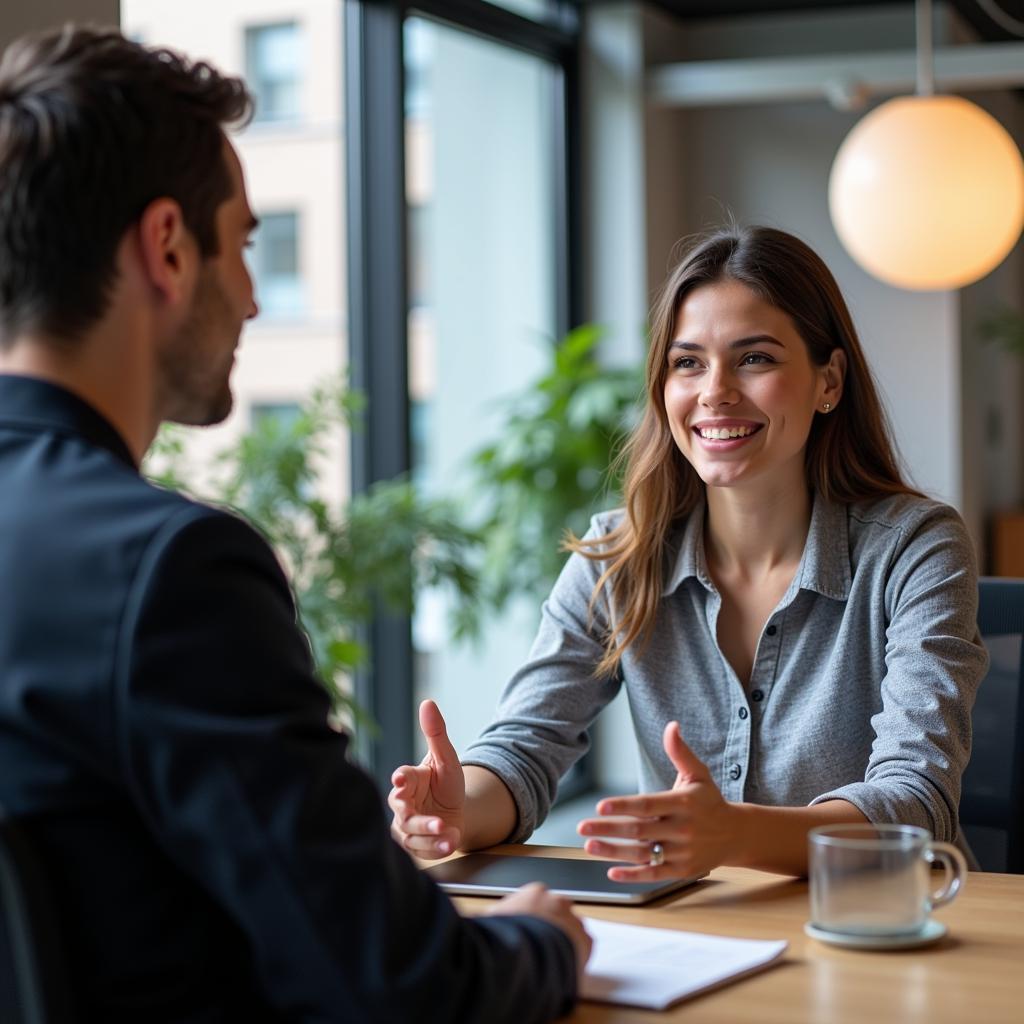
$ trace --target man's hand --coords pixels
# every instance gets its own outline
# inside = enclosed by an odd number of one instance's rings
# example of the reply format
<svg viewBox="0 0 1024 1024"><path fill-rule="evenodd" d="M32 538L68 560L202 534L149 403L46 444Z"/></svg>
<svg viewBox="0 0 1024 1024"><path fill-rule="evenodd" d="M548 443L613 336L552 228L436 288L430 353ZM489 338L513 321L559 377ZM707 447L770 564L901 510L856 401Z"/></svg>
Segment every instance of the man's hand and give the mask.
<svg viewBox="0 0 1024 1024"><path fill-rule="evenodd" d="M420 858L435 859L446 856L454 851L461 841L464 828L465 780L458 756L448 737L444 720L436 704L430 700L424 700L419 707L419 724L427 743L427 754L419 766L401 766L392 775L393 787L388 796L388 804L394 814L391 834L407 851Z"/></svg>
<svg viewBox="0 0 1024 1024"><path fill-rule="evenodd" d="M528 915L538 917L554 925L568 935L576 951L577 973L581 979L592 950L592 941L580 920L571 909L571 901L565 897L552 894L540 882L527 885L502 899L488 914L493 915Z"/></svg>

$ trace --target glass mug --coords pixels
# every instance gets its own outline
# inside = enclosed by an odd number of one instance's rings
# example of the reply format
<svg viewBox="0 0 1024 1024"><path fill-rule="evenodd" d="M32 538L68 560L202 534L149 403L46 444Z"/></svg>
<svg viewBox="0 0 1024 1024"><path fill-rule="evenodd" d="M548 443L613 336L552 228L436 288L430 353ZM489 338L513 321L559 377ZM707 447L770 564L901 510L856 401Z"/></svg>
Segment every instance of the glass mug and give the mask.
<svg viewBox="0 0 1024 1024"><path fill-rule="evenodd" d="M963 854L949 843L932 841L929 831L913 825L862 824L816 827L808 833L811 918L813 926L827 931L862 936L894 936L919 932L925 925L932 910L953 900L964 884L967 867ZM938 890L931 889L931 865L938 860L944 868L944 882Z"/></svg>

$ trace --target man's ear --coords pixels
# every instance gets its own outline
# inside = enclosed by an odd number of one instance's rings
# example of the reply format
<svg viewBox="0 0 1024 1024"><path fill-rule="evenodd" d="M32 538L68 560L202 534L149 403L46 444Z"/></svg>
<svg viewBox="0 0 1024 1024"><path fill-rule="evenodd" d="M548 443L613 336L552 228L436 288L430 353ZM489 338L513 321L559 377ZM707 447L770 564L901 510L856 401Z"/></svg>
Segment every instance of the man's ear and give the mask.
<svg viewBox="0 0 1024 1024"><path fill-rule="evenodd" d="M137 226L142 270L150 285L170 304L176 304L190 293L198 255L196 242L185 225L180 205L171 198L160 198L150 203L142 213Z"/></svg>

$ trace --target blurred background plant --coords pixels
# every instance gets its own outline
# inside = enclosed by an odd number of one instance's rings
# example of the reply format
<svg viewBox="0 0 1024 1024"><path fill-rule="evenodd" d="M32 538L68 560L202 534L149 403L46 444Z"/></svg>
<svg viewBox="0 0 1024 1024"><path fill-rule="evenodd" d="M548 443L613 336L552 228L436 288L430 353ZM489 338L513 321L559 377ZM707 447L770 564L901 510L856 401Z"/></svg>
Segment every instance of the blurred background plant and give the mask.
<svg viewBox="0 0 1024 1024"><path fill-rule="evenodd" d="M484 538L485 559L480 576L489 600L500 606L516 592L543 597L557 577L566 558L560 543L569 531L582 537L594 513L619 503L621 481L614 469L615 457L638 413L643 374L638 367L606 368L599 362L597 350L602 331L594 325L583 325L550 347L550 365L543 375L504 403L506 417L495 441L479 449L471 458L471 489L484 512L477 528Z"/></svg>
<svg viewBox="0 0 1024 1024"><path fill-rule="evenodd" d="M360 725L371 725L351 698L351 674L368 658L360 628L370 620L379 602L391 611L411 614L416 587L426 585L445 587L453 597L454 634L473 631L482 597L479 579L472 566L480 561L481 537L463 524L451 501L422 499L408 481L401 478L381 483L335 508L317 494L316 463L324 457L328 433L343 425L356 430L364 399L341 383L317 389L292 420L271 416L258 420L250 431L217 456L205 483L184 458L183 427L164 426L146 461L146 471L155 482L187 492L198 499L231 508L256 526L273 546L284 563L295 594L300 623L308 635L319 676L331 693L338 711L347 711Z"/></svg>
<svg viewBox="0 0 1024 1024"><path fill-rule="evenodd" d="M282 559L295 593L300 623L309 637L318 674L331 693L338 710L373 728L351 697L351 674L368 659L361 631L379 608L411 615L416 592L441 590L448 595L449 627L453 642L475 635L487 610L502 608L515 594L544 595L566 560L559 543L568 529L581 536L594 512L617 502L618 483L608 469L635 411L642 377L637 369L604 369L597 360L598 329L587 325L552 343L550 369L524 390L508 399L496 442L481 447L470 459L470 487L463 500L425 498L405 477L383 482L341 504L330 504L317 492L317 466L326 456L327 438L340 427L358 430L364 399L342 382L319 388L292 418L265 416L217 457L204 475L186 460L184 427L164 426L146 459L145 470L153 481L236 511L260 529Z"/></svg>

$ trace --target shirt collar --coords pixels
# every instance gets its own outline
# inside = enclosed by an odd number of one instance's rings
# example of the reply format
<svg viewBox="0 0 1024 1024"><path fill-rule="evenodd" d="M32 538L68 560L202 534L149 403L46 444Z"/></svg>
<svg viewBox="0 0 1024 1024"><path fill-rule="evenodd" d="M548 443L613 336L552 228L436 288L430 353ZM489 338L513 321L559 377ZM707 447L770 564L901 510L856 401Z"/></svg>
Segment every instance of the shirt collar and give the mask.
<svg viewBox="0 0 1024 1024"><path fill-rule="evenodd" d="M815 495L813 499L812 516L805 547L796 576L797 586L836 600L847 600L851 585L847 515L845 506ZM662 597L671 594L688 578L695 577L708 589L714 588L706 564L704 545L704 524L706 504L702 496L687 519L679 539L679 546L662 591Z"/></svg>
<svg viewBox="0 0 1024 1024"><path fill-rule="evenodd" d="M38 378L9 374L0 374L0 425L8 425L39 432L56 432L78 436L95 446L106 450L134 469L138 467L125 441L113 426L97 411L80 397L61 387Z"/></svg>
<svg viewBox="0 0 1024 1024"><path fill-rule="evenodd" d="M677 552L662 591L662 596L666 596L676 590L687 578L695 577L707 588L713 586L706 566L704 547L704 526L706 503L702 493L697 503L687 518L678 542Z"/></svg>
<svg viewBox="0 0 1024 1024"><path fill-rule="evenodd" d="M836 600L844 601L848 598L852 583L850 567L850 558L848 513L846 505L829 501L815 494L810 527L804 552L798 572L799 586Z"/></svg>

